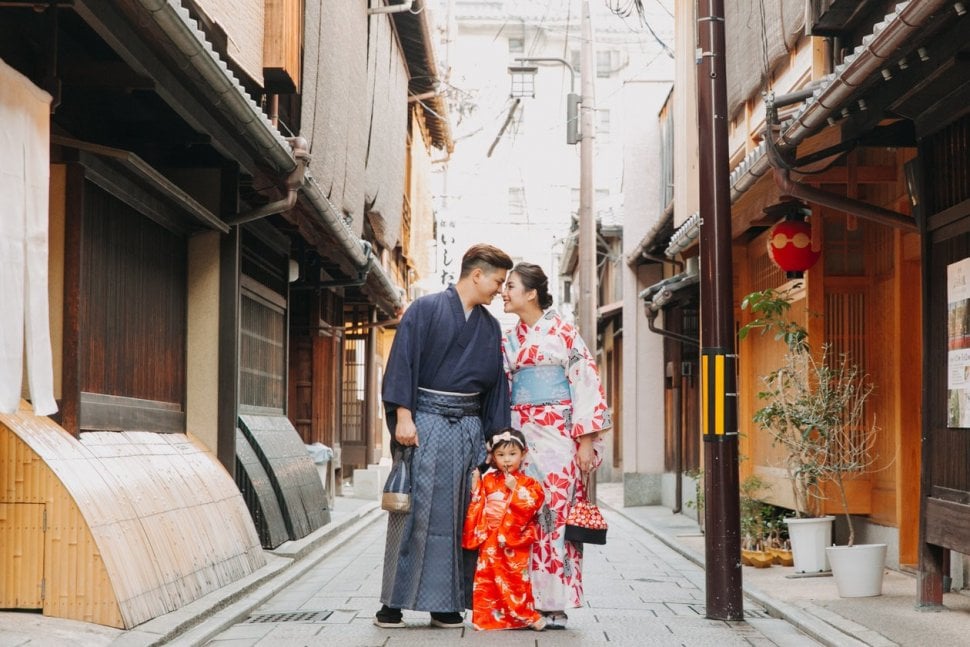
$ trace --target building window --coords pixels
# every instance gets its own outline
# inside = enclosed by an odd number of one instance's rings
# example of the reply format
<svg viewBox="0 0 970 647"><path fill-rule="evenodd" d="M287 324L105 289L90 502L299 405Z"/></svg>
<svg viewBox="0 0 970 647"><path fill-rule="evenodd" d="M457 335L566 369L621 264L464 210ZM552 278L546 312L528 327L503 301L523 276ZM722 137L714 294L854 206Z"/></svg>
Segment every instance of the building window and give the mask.
<svg viewBox="0 0 970 647"><path fill-rule="evenodd" d="M508 49L509 53L524 53L524 38L520 37L510 37L508 40Z"/></svg>
<svg viewBox="0 0 970 647"><path fill-rule="evenodd" d="M342 419L341 442L356 445L364 445L366 441L366 373L367 339L353 335L345 340L344 359L342 401Z"/></svg>
<svg viewBox="0 0 970 647"><path fill-rule="evenodd" d="M562 296L562 303L571 303L572 281L567 279L563 281Z"/></svg>
<svg viewBox="0 0 970 647"><path fill-rule="evenodd" d="M609 78L613 72L612 55L612 51L596 51L596 74L598 78Z"/></svg>
<svg viewBox="0 0 970 647"><path fill-rule="evenodd" d="M240 354L240 406L282 412L285 405L285 379L286 359L285 355L286 333L285 311L280 304L272 303L244 288L241 299Z"/></svg>

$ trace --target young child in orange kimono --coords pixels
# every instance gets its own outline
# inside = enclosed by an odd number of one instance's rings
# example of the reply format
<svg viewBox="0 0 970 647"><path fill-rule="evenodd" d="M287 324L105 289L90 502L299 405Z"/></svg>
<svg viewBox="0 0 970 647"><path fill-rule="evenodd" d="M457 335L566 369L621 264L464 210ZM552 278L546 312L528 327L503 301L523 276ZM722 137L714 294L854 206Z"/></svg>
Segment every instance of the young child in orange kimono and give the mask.
<svg viewBox="0 0 970 647"><path fill-rule="evenodd" d="M479 554L474 578L472 624L477 629L509 629L529 627L540 631L546 626L545 618L535 610L529 572L531 548L537 537L535 516L544 499L543 484L519 471L527 449L524 437L520 431L506 428L494 435L488 444L492 468L479 478L477 470L473 475L472 496L464 526L463 546L468 549L478 548Z"/></svg>

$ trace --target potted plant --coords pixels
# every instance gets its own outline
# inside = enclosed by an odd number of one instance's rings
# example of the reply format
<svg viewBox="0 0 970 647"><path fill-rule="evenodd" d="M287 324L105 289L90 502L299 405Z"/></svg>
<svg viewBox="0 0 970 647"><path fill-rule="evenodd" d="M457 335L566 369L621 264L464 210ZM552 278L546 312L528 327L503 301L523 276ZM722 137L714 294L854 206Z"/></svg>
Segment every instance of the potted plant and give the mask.
<svg viewBox="0 0 970 647"><path fill-rule="evenodd" d="M844 546L826 546L825 552L841 597L863 597L881 594L883 569L887 546L883 544L855 545L855 532L847 494L847 481L872 471L876 458L873 451L878 431L874 421L866 421L865 404L874 387L865 374L843 354L834 357L827 346L823 346L820 358L806 357L804 375L790 386L789 396L798 404L804 437L799 449L804 456L810 456L809 462L815 480L816 500L822 500L821 486L831 484L848 526L848 544Z"/></svg>
<svg viewBox="0 0 970 647"><path fill-rule="evenodd" d="M684 476L688 477L693 482L694 488L694 497L686 501L683 505L687 508L695 510L697 523L702 534L705 532L704 509L704 488L703 481L704 473L702 469L691 469L684 472Z"/></svg>
<svg viewBox="0 0 970 647"><path fill-rule="evenodd" d="M742 541L741 550L741 559L743 564L761 568L770 566L774 563L775 558L770 546L769 525L770 506L758 498L760 493L769 486L757 475L749 475L740 483L740 528Z"/></svg>
<svg viewBox="0 0 970 647"><path fill-rule="evenodd" d="M754 330L760 330L761 334L772 333L775 340L784 343L786 350L781 366L760 377L765 390L759 391L758 398L764 405L754 412L753 421L771 437L773 445L781 447L784 453L783 463L792 491L795 517L784 520L789 530L795 573L821 573L830 571L825 549L831 542L833 516L821 515L823 492L821 483L824 454L816 441L820 438L816 432L817 404L813 397L808 379L812 359L805 327L790 319L791 293L801 285L796 284L785 291L767 290L750 293L743 300L740 308L752 311L756 317L739 330L739 338L743 340Z"/></svg>
<svg viewBox="0 0 970 647"><path fill-rule="evenodd" d="M881 594L885 559L887 548L886 544L855 544L855 533L846 492L847 479L873 471L876 458L874 451L878 430L874 420L870 423L866 419L865 404L874 387L864 374L842 354L834 362L825 362L823 353L823 363L813 367L820 391L824 391L825 400L831 408L825 442L827 453L821 472L824 479L833 484L847 522L848 542L846 546L827 546L826 552L841 597L867 597Z"/></svg>
<svg viewBox="0 0 970 647"><path fill-rule="evenodd" d="M873 450L878 430L874 422L867 422L865 405L874 388L870 380L845 354L833 355L827 345L822 346L819 358L810 352L804 327L786 318L790 307L789 293L768 290L748 295L741 308L749 308L759 316L740 331L740 338L758 327L764 332L773 330L777 339L785 341L787 349L783 366L763 377L766 390L758 394L765 404L754 415L755 421L786 449L786 465L795 495L797 518L803 513L820 511L824 485L831 484L838 498L848 525L848 545L843 547L828 546L831 538L824 538L826 561L831 563L840 595L844 597L880 595L886 544L854 545L855 533L846 490L847 480L871 472L876 459ZM800 554L796 530L797 520L788 519L797 572Z"/></svg>

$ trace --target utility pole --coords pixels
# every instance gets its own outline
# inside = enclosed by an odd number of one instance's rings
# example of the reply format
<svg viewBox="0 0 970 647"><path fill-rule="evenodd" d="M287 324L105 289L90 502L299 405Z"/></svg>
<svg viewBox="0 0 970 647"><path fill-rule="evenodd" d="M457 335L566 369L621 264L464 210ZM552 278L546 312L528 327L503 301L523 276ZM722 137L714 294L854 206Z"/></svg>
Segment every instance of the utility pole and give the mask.
<svg viewBox="0 0 970 647"><path fill-rule="evenodd" d="M580 70L581 84L580 129L580 185L578 247L579 279L581 290L578 318L579 330L593 357L597 357L597 315L596 226L593 199L593 160L595 64L593 53L593 37L588 0L582 0L581 15L581 47Z"/></svg>
<svg viewBox="0 0 970 647"><path fill-rule="evenodd" d="M728 156L724 7L724 0L698 0L698 55L697 62L700 209L701 385L701 423L704 445L706 617L719 620L743 620L741 581L736 366L732 281L731 214Z"/></svg>

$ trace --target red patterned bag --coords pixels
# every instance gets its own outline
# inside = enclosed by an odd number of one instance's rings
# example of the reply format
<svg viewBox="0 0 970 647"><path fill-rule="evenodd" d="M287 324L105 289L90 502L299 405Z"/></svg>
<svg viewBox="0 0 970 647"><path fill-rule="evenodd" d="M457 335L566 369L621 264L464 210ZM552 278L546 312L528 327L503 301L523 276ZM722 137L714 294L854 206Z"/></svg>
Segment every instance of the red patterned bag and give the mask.
<svg viewBox="0 0 970 647"><path fill-rule="evenodd" d="M599 508L584 498L574 501L567 517L565 532L565 539L577 543L606 544L607 524ZM584 478L584 492L588 492L588 483Z"/></svg>

